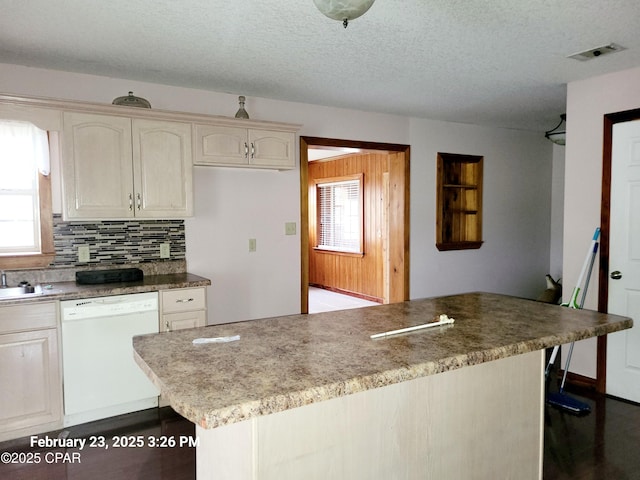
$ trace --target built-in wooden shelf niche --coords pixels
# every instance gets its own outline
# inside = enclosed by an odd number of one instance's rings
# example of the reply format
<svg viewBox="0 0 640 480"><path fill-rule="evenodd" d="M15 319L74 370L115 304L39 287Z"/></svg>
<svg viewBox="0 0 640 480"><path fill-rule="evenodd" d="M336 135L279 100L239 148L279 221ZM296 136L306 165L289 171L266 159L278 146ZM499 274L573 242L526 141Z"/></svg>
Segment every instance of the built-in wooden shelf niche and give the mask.
<svg viewBox="0 0 640 480"><path fill-rule="evenodd" d="M436 247L441 250L479 249L482 244L482 190L483 156L443 153L437 153L437 207L436 230Z"/></svg>

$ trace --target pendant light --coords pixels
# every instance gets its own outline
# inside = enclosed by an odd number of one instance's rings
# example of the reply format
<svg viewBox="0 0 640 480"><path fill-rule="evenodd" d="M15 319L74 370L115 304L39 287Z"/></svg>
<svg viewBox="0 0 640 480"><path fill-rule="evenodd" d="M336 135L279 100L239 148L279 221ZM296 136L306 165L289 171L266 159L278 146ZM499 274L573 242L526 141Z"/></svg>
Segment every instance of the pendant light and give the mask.
<svg viewBox="0 0 640 480"><path fill-rule="evenodd" d="M565 126L566 118L566 114L562 114L560 123L553 129L545 132L545 137L554 143L560 145L565 145L566 141L566 124Z"/></svg>
<svg viewBox="0 0 640 480"><path fill-rule="evenodd" d="M313 0L319 11L329 18L343 22L344 28L347 28L349 21L359 17L368 11L374 2L376 0Z"/></svg>

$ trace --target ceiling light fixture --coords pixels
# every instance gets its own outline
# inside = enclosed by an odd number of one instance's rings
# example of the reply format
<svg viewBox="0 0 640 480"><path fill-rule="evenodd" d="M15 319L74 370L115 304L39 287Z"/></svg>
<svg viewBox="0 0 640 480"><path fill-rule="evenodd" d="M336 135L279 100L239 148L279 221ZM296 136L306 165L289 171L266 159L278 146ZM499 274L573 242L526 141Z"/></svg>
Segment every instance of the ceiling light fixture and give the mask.
<svg viewBox="0 0 640 480"><path fill-rule="evenodd" d="M566 124L565 126L566 118L566 114L562 114L560 123L553 129L545 132L545 137L554 143L560 145L565 145L566 141Z"/></svg>
<svg viewBox="0 0 640 480"><path fill-rule="evenodd" d="M329 18L343 22L344 28L347 28L349 21L361 16L369 10L375 0L313 0L319 11Z"/></svg>

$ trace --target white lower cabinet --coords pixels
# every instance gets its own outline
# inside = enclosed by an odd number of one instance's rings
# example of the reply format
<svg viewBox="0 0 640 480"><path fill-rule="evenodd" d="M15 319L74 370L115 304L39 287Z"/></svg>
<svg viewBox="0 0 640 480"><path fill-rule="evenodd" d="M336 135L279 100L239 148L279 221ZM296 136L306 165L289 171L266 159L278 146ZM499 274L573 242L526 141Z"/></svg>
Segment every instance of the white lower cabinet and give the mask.
<svg viewBox="0 0 640 480"><path fill-rule="evenodd" d="M0 312L0 441L53 430L62 426L62 386L58 342L57 315L56 302L2 306Z"/></svg>
<svg viewBox="0 0 640 480"><path fill-rule="evenodd" d="M62 349L58 324L59 301L0 306L0 442L59 429L64 427L61 355ZM160 290L160 332L206 326L206 287ZM160 405L167 405L161 398Z"/></svg>
<svg viewBox="0 0 640 480"><path fill-rule="evenodd" d="M192 328L201 327L206 325L206 311L202 310L197 311L183 312L163 315L163 320L164 326L162 331L171 331Z"/></svg>
<svg viewBox="0 0 640 480"><path fill-rule="evenodd" d="M194 288L190 288L166 290L160 292L161 296L160 331L165 332L189 328L201 327L206 325L206 292L204 287L198 287Z"/></svg>
<svg viewBox="0 0 640 480"><path fill-rule="evenodd" d="M160 332L168 332L172 331L206 326L206 291L204 287L197 287L195 288L173 289L160 291ZM159 401L159 407L171 405L169 401L161 395Z"/></svg>

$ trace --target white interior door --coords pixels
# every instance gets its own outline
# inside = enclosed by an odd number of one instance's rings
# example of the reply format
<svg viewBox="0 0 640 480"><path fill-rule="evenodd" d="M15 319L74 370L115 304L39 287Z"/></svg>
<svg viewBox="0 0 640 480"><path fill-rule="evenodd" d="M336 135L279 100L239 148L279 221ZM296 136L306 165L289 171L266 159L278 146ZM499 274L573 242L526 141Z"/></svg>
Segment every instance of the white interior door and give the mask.
<svg viewBox="0 0 640 480"><path fill-rule="evenodd" d="M614 124L612 140L612 170L610 216L610 247L608 312L628 316L634 319L635 325L632 329L609 335L607 350L607 393L619 397L640 403L640 120Z"/></svg>

